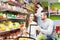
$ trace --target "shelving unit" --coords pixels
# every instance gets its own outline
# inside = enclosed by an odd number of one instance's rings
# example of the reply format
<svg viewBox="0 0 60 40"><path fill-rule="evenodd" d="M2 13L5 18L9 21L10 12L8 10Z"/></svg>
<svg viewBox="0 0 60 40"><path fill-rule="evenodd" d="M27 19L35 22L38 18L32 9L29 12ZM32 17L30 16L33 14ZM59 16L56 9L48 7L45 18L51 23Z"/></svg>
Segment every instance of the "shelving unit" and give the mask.
<svg viewBox="0 0 60 40"><path fill-rule="evenodd" d="M3 2L1 3L0 4L0 11L7 11L5 10L12 11L24 13L27 13L27 10L23 8L18 6L16 7L17 6L12 6L7 3L8 4L4 4ZM24 10L24 11L23 12L23 10Z"/></svg>
<svg viewBox="0 0 60 40"><path fill-rule="evenodd" d="M5 1L5 0L1 2L12 4L11 5L17 6L21 6L23 4L21 3L16 0L15 1L13 0L7 0Z"/></svg>
<svg viewBox="0 0 60 40"><path fill-rule="evenodd" d="M18 22L20 21L23 22L27 22L27 19L23 19L17 18L2 18L0 21L6 21L10 20L14 22L17 21L15 22L19 21ZM21 29L19 28L14 29L16 28L9 30L5 31L7 30L3 31L0 31L0 35L1 35L5 36L3 35L7 36L5 35L12 32L15 33L12 31L18 31ZM26 14L19 14L22 15L28 15ZM27 23L23 24L23 25L27 25L25 24ZM22 25L22 24L21 23L21 25ZM18 27L18 26L17 25L17 27ZM20 36L21 36L21 35L20 34ZM19 30L18 30L18 29L19 29Z"/></svg>
<svg viewBox="0 0 60 40"><path fill-rule="evenodd" d="M8 32L12 32L16 30L20 30L20 28L15 28L17 29L13 29L4 31L0 31L0 35L4 35L10 33Z"/></svg>
<svg viewBox="0 0 60 40"><path fill-rule="evenodd" d="M29 15L26 9L25 9L21 7L19 6L21 6L19 2L15 1L14 2L12 1L7 1L7 5L5 2L0 2L0 23L1 21L0 26L0 37L3 37L3 40L19 40L17 39L20 35L21 37L22 31L20 30L21 28L22 27L27 27L28 23L28 17L27 16ZM12 14L12 18L11 16ZM9 6L9 4L10 4L10 5ZM12 5L13 5L13 6L12 7ZM16 8L16 6L17 6L17 7ZM4 16L3 17L3 15L4 15ZM9 17L10 17L10 18L9 19ZM8 22L5 22L6 21ZM10 22L9 23L9 21L10 21ZM4 24L3 25L3 23L4 23ZM12 24L9 24L10 23ZM20 24L20 25L19 26L19 24ZM4 26L1 26L2 25ZM10 26L9 27L9 25L10 25ZM17 26L16 27L16 25L17 25ZM13 26L14 26L14 27L13 28ZM5 27L6 27L6 28L5 29ZM1 30L1 28L2 28L2 29ZM20 33L20 31L21 31L21 32Z"/></svg>
<svg viewBox="0 0 60 40"><path fill-rule="evenodd" d="M12 4L10 5L21 6L22 4L22 3L15 1L10 1L6 3Z"/></svg>

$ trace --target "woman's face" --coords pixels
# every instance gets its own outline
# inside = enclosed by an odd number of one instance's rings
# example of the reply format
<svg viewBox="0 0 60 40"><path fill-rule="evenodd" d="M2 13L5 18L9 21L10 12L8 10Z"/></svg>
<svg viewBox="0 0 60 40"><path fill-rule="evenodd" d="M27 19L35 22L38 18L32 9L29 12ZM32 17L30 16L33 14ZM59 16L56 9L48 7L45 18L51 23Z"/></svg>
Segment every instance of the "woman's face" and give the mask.
<svg viewBox="0 0 60 40"><path fill-rule="evenodd" d="M30 14L30 20L33 21L34 19L34 15L32 14Z"/></svg>

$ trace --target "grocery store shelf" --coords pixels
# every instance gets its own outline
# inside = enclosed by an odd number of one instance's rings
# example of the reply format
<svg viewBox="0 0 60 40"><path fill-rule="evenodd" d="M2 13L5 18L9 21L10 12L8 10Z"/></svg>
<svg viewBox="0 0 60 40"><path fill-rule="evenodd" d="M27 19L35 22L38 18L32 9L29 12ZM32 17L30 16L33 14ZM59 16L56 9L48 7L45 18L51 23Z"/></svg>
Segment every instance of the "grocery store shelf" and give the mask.
<svg viewBox="0 0 60 40"><path fill-rule="evenodd" d="M8 19L4 18L0 18L0 21L6 21Z"/></svg>
<svg viewBox="0 0 60 40"><path fill-rule="evenodd" d="M8 18L8 20L15 20L26 21L26 19L22 19L16 18Z"/></svg>
<svg viewBox="0 0 60 40"><path fill-rule="evenodd" d="M17 19L24 20L26 19L15 18L7 18L10 19Z"/></svg>
<svg viewBox="0 0 60 40"><path fill-rule="evenodd" d="M22 3L15 1L9 1L8 3L15 6L21 6L22 4Z"/></svg>
<svg viewBox="0 0 60 40"><path fill-rule="evenodd" d="M22 6L22 3L21 3L17 1L7 1L3 3L8 3L15 6L20 6L18 7Z"/></svg>
<svg viewBox="0 0 60 40"><path fill-rule="evenodd" d="M8 33L13 32L17 30L20 30L20 28L15 28L17 29L13 29L4 31L0 31L0 35L4 35Z"/></svg>
<svg viewBox="0 0 60 40"><path fill-rule="evenodd" d="M28 38L26 39L37 40L31 37L26 37L20 36L16 38Z"/></svg>
<svg viewBox="0 0 60 40"><path fill-rule="evenodd" d="M26 15L30 15L27 13L23 13L15 11L5 10L7 11L3 11L6 12L15 14L19 13L17 14Z"/></svg>
<svg viewBox="0 0 60 40"><path fill-rule="evenodd" d="M4 21L11 20L15 20L26 21L26 19L22 19L16 18L7 18L3 19L5 18L0 18L0 21Z"/></svg>
<svg viewBox="0 0 60 40"><path fill-rule="evenodd" d="M28 13L26 9L19 7L9 5L7 7L6 4L2 3L4 4L0 3L0 11L7 11L18 12L24 13ZM22 10L23 10L23 11L22 12Z"/></svg>

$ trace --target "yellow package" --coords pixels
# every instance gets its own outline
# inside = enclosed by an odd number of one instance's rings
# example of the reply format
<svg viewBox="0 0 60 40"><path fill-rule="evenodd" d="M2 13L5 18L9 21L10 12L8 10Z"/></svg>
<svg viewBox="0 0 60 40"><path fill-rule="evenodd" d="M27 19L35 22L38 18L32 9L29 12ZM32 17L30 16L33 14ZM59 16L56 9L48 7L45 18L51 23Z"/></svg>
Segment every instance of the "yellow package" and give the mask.
<svg viewBox="0 0 60 40"><path fill-rule="evenodd" d="M0 24L1 28L0 26L1 30L6 30L5 25L4 24Z"/></svg>
<svg viewBox="0 0 60 40"><path fill-rule="evenodd" d="M19 40L29 40L26 38L19 38Z"/></svg>

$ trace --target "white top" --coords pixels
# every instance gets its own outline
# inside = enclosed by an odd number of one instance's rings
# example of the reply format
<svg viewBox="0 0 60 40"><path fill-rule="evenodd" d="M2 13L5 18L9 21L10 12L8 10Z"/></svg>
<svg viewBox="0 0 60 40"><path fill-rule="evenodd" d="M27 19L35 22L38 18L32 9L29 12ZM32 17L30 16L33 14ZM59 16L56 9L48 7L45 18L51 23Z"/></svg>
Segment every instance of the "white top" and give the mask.
<svg viewBox="0 0 60 40"><path fill-rule="evenodd" d="M36 38L36 31L38 27L39 26L34 26L33 25L29 26L27 31L29 34L30 31L30 27L31 27L31 32L30 35L31 33L30 37L35 38ZM37 25L37 23L33 21L34 22L29 23L32 24Z"/></svg>

